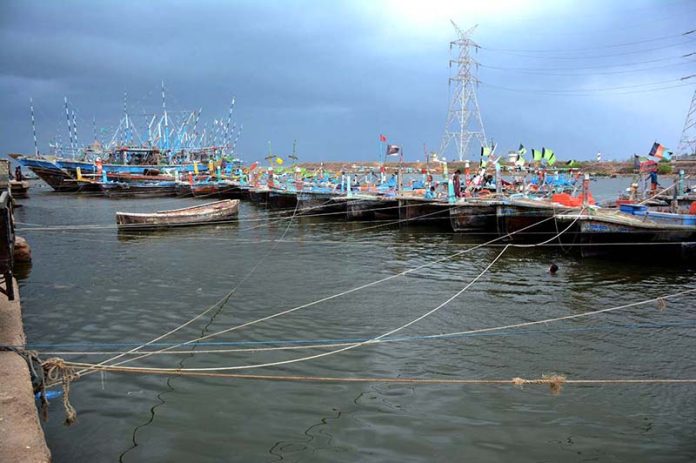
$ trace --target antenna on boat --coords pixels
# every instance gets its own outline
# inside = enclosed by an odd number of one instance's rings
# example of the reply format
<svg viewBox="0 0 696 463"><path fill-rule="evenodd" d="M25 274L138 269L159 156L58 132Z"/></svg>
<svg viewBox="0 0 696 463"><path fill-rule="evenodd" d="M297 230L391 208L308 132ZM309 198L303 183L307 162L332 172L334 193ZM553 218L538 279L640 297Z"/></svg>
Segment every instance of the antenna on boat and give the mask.
<svg viewBox="0 0 696 463"><path fill-rule="evenodd" d="M288 156L289 158L290 159L294 161L298 159L297 155L296 154L296 140L297 139L293 140L293 144L292 153Z"/></svg>
<svg viewBox="0 0 696 463"><path fill-rule="evenodd" d="M235 103L235 97L233 97L231 103L228 114L228 117L226 122L225 133L225 142L224 140L225 150L230 148L231 137L230 126ZM234 132L234 126L233 129Z"/></svg>
<svg viewBox="0 0 696 463"><path fill-rule="evenodd" d="M39 155L37 140L34 109L33 104L33 100L34 99L30 98L30 105L31 117L32 125L33 137L35 152L35 156L38 157Z"/></svg>
<svg viewBox="0 0 696 463"><path fill-rule="evenodd" d="M232 150L233 155L236 157L236 150L237 144L241 134L243 127L243 126L244 125L240 124L239 130L238 130L233 143Z"/></svg>

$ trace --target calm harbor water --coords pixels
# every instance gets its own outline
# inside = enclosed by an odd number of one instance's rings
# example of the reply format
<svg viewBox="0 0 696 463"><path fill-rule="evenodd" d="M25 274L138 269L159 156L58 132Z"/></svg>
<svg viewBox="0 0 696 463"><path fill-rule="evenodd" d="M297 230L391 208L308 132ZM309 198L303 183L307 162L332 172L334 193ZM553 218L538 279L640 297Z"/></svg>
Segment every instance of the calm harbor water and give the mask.
<svg viewBox="0 0 696 463"><path fill-rule="evenodd" d="M568 385L556 396L543 386L289 383L211 378L190 378L109 373L85 377L72 385L71 400L78 412L78 424L63 427L60 400L53 401L45 430L55 461L269 462L360 461L601 461L695 461L696 453L696 391L693 385ZM201 200L181 199L109 200L97 197L54 194L36 185L15 216L32 248L34 264L21 275L20 288L28 343L39 351L123 351L154 338L192 318L236 288L228 302L160 343L185 341L311 302L452 255L480 242L483 238L425 227L399 227L317 218L283 221L274 213L247 203L241 205L239 223L144 234L116 232L114 211L151 211L185 206ZM240 371L244 373L306 375L310 376L507 379L557 373L572 379L648 378L696 378L696 294L669 300L664 311L654 304L522 329L430 339L422 337L589 312L696 287L696 265L656 265L647 259L631 263L581 259L558 248L531 249L509 248L478 282L440 310L396 334L399 341L372 345L304 362ZM190 346L187 354L154 356L132 365L193 368L248 365L286 360L326 352L327 348L262 352L194 353L210 349L268 347L267 342L362 339L381 335L434 309L467 285L502 251L501 245L478 249L410 274ZM594 182L595 197L616 193L628 182L620 180ZM546 273L551 260L561 267L557 276ZM101 361L105 356L68 357L79 361Z"/></svg>

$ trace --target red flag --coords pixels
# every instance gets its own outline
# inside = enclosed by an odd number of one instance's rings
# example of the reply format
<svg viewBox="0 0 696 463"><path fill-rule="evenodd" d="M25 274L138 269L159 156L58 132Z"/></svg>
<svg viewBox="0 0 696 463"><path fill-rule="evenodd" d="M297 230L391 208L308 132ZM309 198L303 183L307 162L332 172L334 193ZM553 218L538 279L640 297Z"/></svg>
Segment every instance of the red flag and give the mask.
<svg viewBox="0 0 696 463"><path fill-rule="evenodd" d="M380 134L379 139L380 137L380 142L386 142L387 140L386 136L385 136L382 134Z"/></svg>

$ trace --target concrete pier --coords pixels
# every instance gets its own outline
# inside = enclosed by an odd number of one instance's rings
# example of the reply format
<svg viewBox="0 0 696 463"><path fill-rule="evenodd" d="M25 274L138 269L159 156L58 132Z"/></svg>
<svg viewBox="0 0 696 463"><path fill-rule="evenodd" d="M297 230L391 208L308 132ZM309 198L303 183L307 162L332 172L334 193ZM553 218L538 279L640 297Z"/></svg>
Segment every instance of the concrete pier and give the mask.
<svg viewBox="0 0 696 463"><path fill-rule="evenodd" d="M40 424L32 388L29 369L24 358L13 352L0 351L0 462L51 462L51 454L46 444L44 434ZM9 301L5 295L0 292L0 344L24 347L25 339L22 322L20 300L16 281L13 280L15 291L15 301Z"/></svg>

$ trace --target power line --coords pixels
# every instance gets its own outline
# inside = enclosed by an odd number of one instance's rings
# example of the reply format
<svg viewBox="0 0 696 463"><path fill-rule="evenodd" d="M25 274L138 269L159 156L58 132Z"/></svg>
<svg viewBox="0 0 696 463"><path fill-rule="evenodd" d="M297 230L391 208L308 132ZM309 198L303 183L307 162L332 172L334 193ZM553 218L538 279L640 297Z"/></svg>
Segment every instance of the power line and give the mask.
<svg viewBox="0 0 696 463"><path fill-rule="evenodd" d="M663 50L677 46L681 47L690 43L682 42L674 44L646 49L639 50L625 51L618 53L614 53L599 55L573 56L541 56L522 51L518 52L514 51L505 51L501 49L496 50L491 48L481 47L480 48L485 51L492 51L498 53L537 59L562 60L582 60L606 58L633 54L650 53L648 52ZM557 50L554 52L564 52L564 50ZM571 52L574 50L565 50Z"/></svg>
<svg viewBox="0 0 696 463"><path fill-rule="evenodd" d="M581 76L602 75L619 74L636 73L640 72L660 69L664 69L668 67L675 67L687 65L687 64L692 65L696 64L695 62L683 61L685 62L666 64L664 65L633 69L610 71L593 71L589 73L559 72L551 72L537 68L522 68L495 66L482 64L479 63L479 66L487 69L492 69L498 71L513 71L519 73L552 76L563 76L574 77ZM589 69L590 68L569 68L567 69L556 69L559 71L567 70L569 71ZM591 69L606 68L606 66L599 66L597 67L592 67Z"/></svg>
<svg viewBox="0 0 696 463"><path fill-rule="evenodd" d="M622 87L607 88L599 89L586 89L588 90L577 89L564 91L560 90L553 90L522 88L513 88L480 82L483 86L496 89L514 92L527 93L532 93L548 95L567 96L590 96L598 93L607 92L611 92L617 95L639 93L648 93L675 88L693 86L693 83L685 83L638 90L618 91L612 91L622 89ZM680 79L665 82L678 82L682 80ZM651 85L656 85L656 83L651 84L643 84L644 86ZM637 86L626 86L625 88L632 88Z"/></svg>
<svg viewBox="0 0 696 463"><path fill-rule="evenodd" d="M542 53L549 52L584 51L609 48L616 48L657 41L673 38L687 36L696 32L696 29L679 34L676 34L654 38L637 41L593 47L566 49L510 49L502 48L482 47L483 49L496 51L519 52L537 52Z"/></svg>

